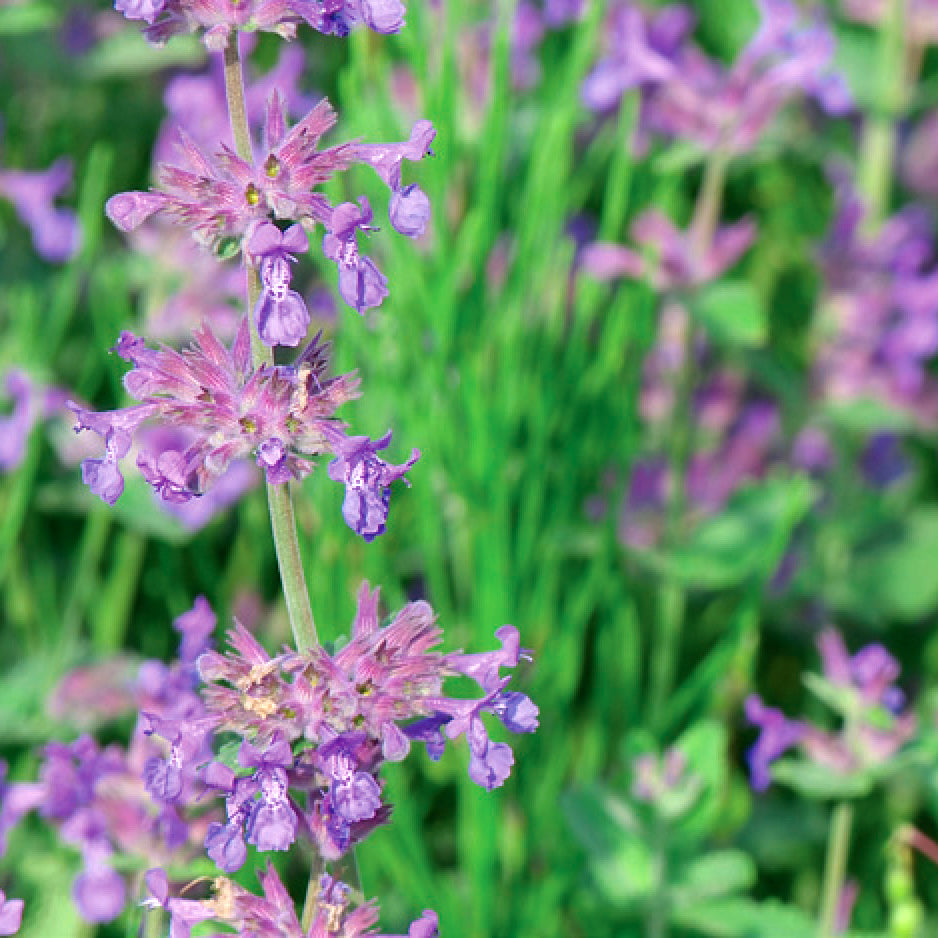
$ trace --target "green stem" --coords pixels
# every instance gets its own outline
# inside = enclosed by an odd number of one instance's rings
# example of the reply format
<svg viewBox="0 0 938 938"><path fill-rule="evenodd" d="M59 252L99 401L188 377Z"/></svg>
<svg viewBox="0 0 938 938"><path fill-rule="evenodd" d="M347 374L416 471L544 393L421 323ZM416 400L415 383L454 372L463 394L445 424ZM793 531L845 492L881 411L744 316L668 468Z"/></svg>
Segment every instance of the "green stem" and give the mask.
<svg viewBox="0 0 938 938"><path fill-rule="evenodd" d="M667 890L668 873L665 846L665 828L660 818L656 818L654 833L654 845L655 881L654 892L649 901L646 918L646 938L667 938L669 909Z"/></svg>
<svg viewBox="0 0 938 938"><path fill-rule="evenodd" d="M835 935L836 915L846 873L847 859L853 815L852 805L848 802L840 802L835 808L831 820L819 915L817 938L831 938Z"/></svg>
<svg viewBox="0 0 938 938"><path fill-rule="evenodd" d="M675 380L675 410L668 457L668 471L670 482L664 537L665 546L671 550L680 544L684 536L684 520L687 502L687 474L693 448L693 394L696 382L695 354L696 332L693 316L689 316L685 332L682 362ZM656 633L650 666L649 716L651 725L659 731L664 707L674 685L686 606L686 595L681 583L667 576L659 589ZM707 162L689 230L695 259L702 259L711 247L719 220L729 155L724 149L716 149Z"/></svg>
<svg viewBox="0 0 938 938"><path fill-rule="evenodd" d="M867 223L869 228L876 229L888 212L897 142L897 122L907 107L907 82L915 77L907 75L908 65L905 33L906 21L906 0L889 0L888 14L883 23L879 38L876 111L868 116L864 126L858 175L859 190L866 201L868 210Z"/></svg>
<svg viewBox="0 0 938 938"><path fill-rule="evenodd" d="M319 644L302 563L292 502L288 484L275 485L268 482L267 491L272 531L287 610L297 649L303 652ZM242 66L236 34L229 42L224 54L224 75L230 122L237 153L243 159L254 162L245 103ZM252 316L260 293L260 284L257 270L245 259L247 286L247 303L251 329L252 364L255 368L273 363L273 352L260 341Z"/></svg>

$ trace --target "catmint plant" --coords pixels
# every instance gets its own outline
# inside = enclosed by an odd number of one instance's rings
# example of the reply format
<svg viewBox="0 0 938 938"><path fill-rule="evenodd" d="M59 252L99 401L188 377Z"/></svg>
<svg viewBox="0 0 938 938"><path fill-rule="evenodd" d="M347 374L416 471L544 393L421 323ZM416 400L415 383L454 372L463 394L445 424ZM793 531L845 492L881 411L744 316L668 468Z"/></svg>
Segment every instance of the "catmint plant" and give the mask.
<svg viewBox="0 0 938 938"><path fill-rule="evenodd" d="M442 634L428 602L410 602L384 623L376 591L363 585L349 639L333 647L320 643L310 608L289 487L311 473L315 456L332 456L325 472L344 487L343 518L367 543L386 531L392 486L416 466L417 448L399 465L382 457L393 438L353 435L336 411L361 393L357 373L330 375L328 342L309 334L312 316L293 280L296 265L314 242L337 267L339 294L358 314L379 306L394 288L360 244L375 228L372 208L366 197L333 205L322 189L334 176L356 164L370 167L388 187L390 227L411 239L424 235L431 204L406 167L430 154L435 129L419 119L405 142L321 144L339 118L324 99L290 127L288 113L297 97L273 86L266 97L259 139L249 119L257 101L244 95L240 33L265 30L290 39L304 22L322 33L343 36L360 23L381 34L402 28L405 7L397 0L143 0L117 0L114 6L158 44L181 32L199 32L210 53L223 57L221 73L231 136L221 128L217 113L207 113L195 138L182 124L198 113L177 113L176 154L162 156L156 189L112 195L105 210L122 232L135 233L146 224L177 227L220 266L238 256L248 300L242 318L224 339L224 322L203 322L180 350L123 330L112 350L131 365L122 382L133 403L103 413L71 399L76 431L90 431L103 442L103 453L82 461L82 481L109 506L125 492L121 463L130 458L161 500L175 507L245 490L225 483L239 466L263 475L293 643L271 653L244 625L235 622L222 652L212 646L215 616L204 597L174 623L182 638L175 662L147 661L97 703L110 714L130 708L139 713L130 743L101 745L90 734L45 748L38 782L4 783L0 792L0 839L29 811L37 811L83 858L72 896L84 921L113 922L144 882L146 914L168 924L173 938L207 922L258 938L372 935L379 919L376 902L364 901L357 884L341 882L354 846L391 817L380 768L404 759L416 742L436 761L449 741L467 740L469 778L488 792L505 783L514 761L511 746L488 735L492 719L512 733L531 733L538 725L538 709L525 694L510 688L510 671L530 657L513 625L496 630L497 650L474 653L440 651ZM299 911L269 857L259 874L262 896L229 877L247 862L249 848L270 855L301 845L313 857L305 902ZM216 871L210 897L201 897L185 872L210 863ZM88 691L88 674L71 674L56 694L60 705ZM408 927L408 938L438 935L437 913L426 910ZM21 903L0 900L0 924L18 927ZM200 85L208 107L219 105L218 84ZM475 697L453 693L447 679L476 687ZM21 406L10 420L26 424Z"/></svg>

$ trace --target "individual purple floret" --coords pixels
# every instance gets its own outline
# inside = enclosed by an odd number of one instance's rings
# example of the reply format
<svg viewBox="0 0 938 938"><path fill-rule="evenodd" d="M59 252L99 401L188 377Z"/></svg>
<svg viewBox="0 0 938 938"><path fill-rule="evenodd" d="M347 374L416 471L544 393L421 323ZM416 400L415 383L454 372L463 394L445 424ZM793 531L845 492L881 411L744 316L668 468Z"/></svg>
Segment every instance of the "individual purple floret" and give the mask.
<svg viewBox="0 0 938 938"><path fill-rule="evenodd" d="M404 23L405 5L399 0L288 0L292 10L300 16L314 29L325 34L346 37L358 24L363 23L377 33L386 34L399 32Z"/></svg>
<svg viewBox="0 0 938 938"><path fill-rule="evenodd" d="M803 739L806 730L802 723L788 720L781 711L765 706L760 697L754 694L747 697L745 703L745 714L748 721L760 730L760 734L756 742L747 753L752 787L757 791L764 791L769 787L771 780L770 765Z"/></svg>
<svg viewBox="0 0 938 938"><path fill-rule="evenodd" d="M21 464L25 456L29 435L40 419L48 418L63 410L67 393L55 387L43 387L22 370L14 368L7 372L4 379L5 392L12 402L12 412L8 415L0 415L0 472L13 470Z"/></svg>
<svg viewBox="0 0 938 938"><path fill-rule="evenodd" d="M7 899L4 892L0 889L0 936L12 936L19 932L21 926L24 904L23 899Z"/></svg>
<svg viewBox="0 0 938 938"><path fill-rule="evenodd" d="M260 338L268 346L283 345L295 347L305 338L311 319L301 294L290 289L291 275L290 264L295 261L294 254L307 253L308 239L302 227L295 224L283 232L270 222L264 222L256 228L246 242L245 249L254 264L259 267L262 290L254 310L255 321Z"/></svg>
<svg viewBox="0 0 938 938"><path fill-rule="evenodd" d="M81 240L79 223L73 211L55 207L54 200L70 185L72 178L72 166L70 160L64 158L57 161L47 170L40 172L6 169L0 169L0 197L9 200L24 223L30 228L36 252L44 259L54 263L64 263L77 252Z"/></svg>
<svg viewBox="0 0 938 938"><path fill-rule="evenodd" d="M358 230L366 232L376 230L370 225L373 215L367 198L362 196L358 205L351 203L342 203L334 209L322 245L324 255L336 263L339 275L338 284L340 293L345 301L362 315L367 309L379 306L388 294L387 279L371 259L360 254L357 241Z"/></svg>
<svg viewBox="0 0 938 938"><path fill-rule="evenodd" d="M369 542L385 531L392 483L403 478L421 456L419 450L414 449L406 462L400 465L391 465L375 454L387 448L391 440L391 431L373 442L366 436L347 437L333 427L325 432L336 458L329 464L328 471L330 479L344 484L346 492L342 510L344 519L350 528Z"/></svg>

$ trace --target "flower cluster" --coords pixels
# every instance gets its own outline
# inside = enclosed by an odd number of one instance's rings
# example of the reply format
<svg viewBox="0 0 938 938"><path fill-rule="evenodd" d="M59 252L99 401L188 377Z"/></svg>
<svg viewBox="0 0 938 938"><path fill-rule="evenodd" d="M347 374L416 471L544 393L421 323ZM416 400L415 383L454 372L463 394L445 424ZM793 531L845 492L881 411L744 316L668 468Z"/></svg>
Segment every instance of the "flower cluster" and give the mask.
<svg viewBox="0 0 938 938"><path fill-rule="evenodd" d="M421 601L404 606L387 626L378 626L378 594L363 586L349 643L331 655L321 646L307 652L287 650L273 657L240 625L232 631L228 653L205 652L197 661L203 687L204 714L197 720L152 720L151 729L173 747L163 767L153 772L150 791L169 804L176 802L177 786L166 785L167 771L198 771L205 785L225 798L227 821L210 824L205 841L208 854L224 871L233 872L245 863L247 843L261 850L287 850L302 831L313 839L320 855L333 861L388 818L390 810L382 801L378 772L383 762L403 760L413 741L423 742L431 758L440 759L446 740L466 736L470 751L469 776L488 791L504 783L514 759L509 745L491 740L481 716L492 713L511 732L534 732L538 710L524 694L506 690L510 678L501 676L501 668L515 668L523 654L516 629L507 625L496 631L500 650L472 655L436 651L441 635L430 607ZM241 740L226 759L199 765L204 741L214 735L232 733ZM447 697L442 689L446 677L466 676L478 683L482 696L470 700Z"/></svg>
<svg viewBox="0 0 938 938"><path fill-rule="evenodd" d="M77 251L81 240L80 226L74 212L54 205L55 201L72 182L72 163L64 158L57 161L44 172L0 168L0 197L10 201L21 219L31 231L35 249L42 258L53 263L61 263L71 258Z"/></svg>
<svg viewBox="0 0 938 938"><path fill-rule="evenodd" d="M693 21L690 11L682 5L665 6L652 17L631 1L616 4L610 12L607 53L586 80L582 94L587 105L599 111L615 107L623 94L631 88L642 88L642 127L645 132L693 141L707 150L718 148L734 153L751 150L787 99L798 93L813 96L828 113L839 116L850 110L851 102L846 85L832 67L834 39L827 25L820 20L807 24L802 23L797 4L788 0L760 0L761 26L730 69L706 55L701 49L686 41Z"/></svg>
<svg viewBox="0 0 938 938"><path fill-rule="evenodd" d="M830 627L822 632L818 640L824 677L809 676L807 686L844 719L841 731L833 733L806 721L790 720L779 710L766 706L758 695L751 695L745 702L746 717L761 733L748 753L752 787L760 792L770 785L772 764L794 746L798 746L808 761L840 776L849 776L882 766L912 737L916 726L915 714L904 710L905 696L895 683L899 675L898 663L881 644L870 644L850 656L839 633Z"/></svg>
<svg viewBox="0 0 938 938"><path fill-rule="evenodd" d="M363 437L347 437L333 417L336 408L358 394L355 374L326 378L326 346L315 337L293 364L251 367L248 327L244 320L229 350L205 326L196 333L195 344L180 353L166 346L150 350L141 339L125 331L114 349L134 366L125 377L125 387L140 403L118 410L98 413L69 402L77 418L76 430L92 430L105 441L105 453L101 459L86 459L82 465L83 479L93 492L111 505L123 494L124 482L119 463L129 454L135 435L146 421L183 432L179 439L189 441L185 449L168 448L162 436L157 447L139 446L136 463L145 479L165 502L185 502L205 494L233 463L252 455L272 485L303 478L313 468L309 456L332 451L336 457L329 474L346 485L346 503L343 512L351 527L369 540L384 530L392 481L401 478L420 456L417 450L403 466L392 466L374 454L389 444L389 436L371 444Z"/></svg>
<svg viewBox="0 0 938 938"><path fill-rule="evenodd" d="M177 34L199 30L204 31L203 41L210 50L222 50L227 46L233 33L240 30L273 32L287 39L295 38L297 26L304 22L317 31L327 34L346 36L357 25L364 24L376 32L386 34L398 32L404 23L405 8L401 0L115 0L115 8L129 19L146 22L143 32L149 42L160 44Z"/></svg>
<svg viewBox="0 0 938 938"><path fill-rule="evenodd" d="M247 162L223 144L213 161L182 129L178 134L183 166L163 164L160 168L161 191L123 193L112 197L106 206L109 217L121 230L132 231L154 214L161 213L192 232L201 243L217 246L224 238L234 238L251 257L251 240L258 227L276 221L300 222L311 228L318 223L326 227L323 252L338 265L340 293L359 312L378 305L387 294L386 281L372 261L359 254L357 232L371 230L372 213L366 199L334 206L316 188L356 162L372 166L391 191L389 214L393 228L412 239L424 234L430 215L429 200L416 184L403 184L402 161L417 161L428 155L435 132L429 121L418 121L406 142L383 144L343 144L319 150L319 140L335 123L336 115L327 101L321 101L298 123L287 131L284 99L278 90L269 98L264 125L263 155ZM296 311L291 309L286 323L267 331L268 344L274 344L273 336L285 334L290 345L298 345ZM285 252L306 252L297 235ZM279 276L289 284L288 270L279 264ZM267 255L255 244L255 258ZM269 279L264 283L268 290L274 286Z"/></svg>
<svg viewBox="0 0 938 938"><path fill-rule="evenodd" d="M938 415L938 386L930 374L928 364L938 350L938 271L934 266L934 253L929 214L912 206L897 213L872 234L865 229L866 209L846 173L836 173L838 212L821 255L827 290L819 330L817 377L822 392L829 400L840 402L872 397L916 417L923 424L931 424Z"/></svg>
<svg viewBox="0 0 938 938"><path fill-rule="evenodd" d="M165 908L170 914L170 935L188 936L192 927L203 922L214 921L237 929L237 934L259 938L318 938L328 936L342 938L438 938L438 919L434 912L427 910L410 927L406 936L380 935L372 931L378 920L378 911L374 901L350 908L350 888L327 874L321 877L314 900L313 917L308 929L304 929L297 917L294 902L273 866L269 864L266 869L258 873L264 896L255 895L229 879L220 876L214 880L214 896L207 899L172 897L165 872L159 869L148 871L146 881L151 897L146 904L151 908Z"/></svg>
<svg viewBox="0 0 938 938"><path fill-rule="evenodd" d="M127 896L127 883L113 865L116 853L143 869L153 865L185 862L196 855L211 814L185 818L179 806L195 804L200 793L194 772L185 765L172 778L178 804L155 804L148 793L161 765L160 748L147 732L147 720L140 720L126 748L114 742L103 748L87 733L70 744L54 742L45 747L38 782L0 783L0 854L5 850L7 834L27 812L36 811L58 830L63 840L81 851L83 865L73 885L73 897L81 917L90 924L111 921L123 911ZM194 661L208 646L216 619L207 602L201 596L192 608L173 623L181 635L179 658L171 667L155 660L142 662L135 670L110 664L106 669L78 670L66 677L54 694L50 708L60 717L75 713L87 720L96 714L106 721L140 708L156 719L196 722L204 710L196 689L198 682Z"/></svg>

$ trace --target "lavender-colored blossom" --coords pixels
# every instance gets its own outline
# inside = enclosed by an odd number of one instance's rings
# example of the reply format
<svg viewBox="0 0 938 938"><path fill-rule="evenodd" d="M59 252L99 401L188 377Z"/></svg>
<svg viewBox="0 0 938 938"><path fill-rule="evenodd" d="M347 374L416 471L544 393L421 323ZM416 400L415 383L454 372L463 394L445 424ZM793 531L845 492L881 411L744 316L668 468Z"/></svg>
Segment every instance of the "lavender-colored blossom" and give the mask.
<svg viewBox="0 0 938 938"><path fill-rule="evenodd" d="M830 689L838 692L839 702L832 703L843 720L842 728L836 733L804 721L790 721L779 711L765 706L756 695L746 698L746 716L763 731L749 755L753 788L763 791L770 782L769 769L770 763L796 744L807 759L816 765L844 777L885 765L915 732L916 720L914 713L904 710L905 696L895 683L899 675L898 663L881 644L867 645L851 656L838 632L828 627L819 635L818 646L822 662L824 679Z"/></svg>
<svg viewBox="0 0 938 938"><path fill-rule="evenodd" d="M188 938L194 925L212 920L251 938L324 938L328 935L345 938L405 938L405 936L380 935L372 931L378 920L378 907L372 900L352 907L350 890L346 885L328 875L322 875L314 901L312 921L308 930L302 928L293 901L272 864L257 873L264 894L257 896L231 880L221 876L214 881L215 895L208 899L187 899L171 897L167 878L164 870L152 869L147 874L146 881L152 897L146 904L167 909L170 914L170 935L174 938ZM411 925L406 938L438 938L438 922L435 913L428 910Z"/></svg>
<svg viewBox="0 0 938 938"><path fill-rule="evenodd" d="M21 926L24 904L23 899L7 899L4 892L0 889L0 936L12 936L19 932Z"/></svg>
<svg viewBox="0 0 938 938"><path fill-rule="evenodd" d="M624 3L613 7L608 52L588 78L583 90L587 103L597 109L613 108L628 88L642 87L641 128L644 134L653 133L690 140L709 150L718 148L731 152L745 152L755 145L787 99L797 94L812 95L827 112L840 116L850 110L851 100L845 83L833 69L834 35L820 18L802 24L796 4L788 0L761 0L759 4L762 20L756 34L729 69L686 40L691 19L685 7L666 7L652 20L634 3Z"/></svg>
<svg viewBox="0 0 938 938"><path fill-rule="evenodd" d="M680 231L666 215L651 209L636 219L631 229L632 237L645 251L635 251L623 246L599 242L584 247L580 253L580 267L600 280L624 277L632 279L645 278L660 290L673 290L695 286L714 280L738 261L755 239L756 229L752 220L746 219L718 229L702 253L693 230Z"/></svg>
<svg viewBox="0 0 938 938"><path fill-rule="evenodd" d="M53 263L61 263L71 258L77 251L81 241L80 229L76 215L70 210L55 207L54 202L71 183L72 175L72 163L64 158L57 161L49 169L42 172L34 172L22 170L0 169L0 197L7 199L12 203L22 221L30 228L35 248L41 257Z"/></svg>
<svg viewBox="0 0 938 938"><path fill-rule="evenodd" d="M25 456L27 440L36 420L34 409L31 405L31 383L25 373L15 369L5 376L5 389L13 403L12 413L8 416L0 417L0 470L8 471L21 464Z"/></svg>
<svg viewBox="0 0 938 938"><path fill-rule="evenodd" d="M240 30L274 32L286 39L294 39L300 18L291 10L291 0L115 0L115 8L129 19L144 21L143 35L152 43L162 44L174 35L197 30L204 30L203 41L208 49L217 51L226 48L233 34Z"/></svg>
<svg viewBox="0 0 938 938"><path fill-rule="evenodd" d="M410 238L423 234L429 215L429 200L416 184L402 185L402 160L418 160L427 154L435 132L429 121L417 121L407 142L384 144L349 144L318 150L319 139L335 124L335 114L325 99L288 132L282 95L276 90L269 100L265 119L263 157L248 163L223 144L213 163L196 142L180 129L181 166L161 164L160 175L163 191L127 192L113 196L105 207L112 222L124 231L132 231L153 215L161 214L189 230L201 243L216 246L224 237L245 238L245 253L261 262L265 288L257 310L268 344L298 344L309 316L301 297L288 289L288 257L302 250L299 227L289 229L278 244L272 236L271 219L301 221L308 227L320 222L328 229L323 241L324 252L339 265L340 293L358 311L378 305L387 294L387 282L374 263L358 253L356 231L370 230L371 210L366 199L333 207L323 194L314 190L356 161L371 165L391 189L390 215L393 226Z"/></svg>
<svg viewBox="0 0 938 938"><path fill-rule="evenodd" d="M105 439L105 454L102 460L85 460L82 474L94 492L113 505L124 487L118 463L129 452L133 435L145 421L155 420L162 426L186 430L194 439L185 451L141 452L136 462L145 478L164 499L182 502L202 494L233 461L244 458L267 443L260 461L274 484L285 479L284 465L292 478L303 478L312 467L306 456L330 450L325 434L335 409L355 395L356 381L354 375L326 378L325 347L315 337L293 365L251 368L248 327L244 321L230 350L224 347L207 327L196 333L194 345L181 353L167 347L150 349L132 333L124 332L114 350L134 366L125 377L125 387L141 403L113 412L97 413L70 404L77 418L76 430L89 429ZM287 450L282 460L269 462L271 440Z"/></svg>
<svg viewBox="0 0 938 938"><path fill-rule="evenodd" d="M359 199L359 204L343 203L334 208L323 243L323 254L337 263L339 278L339 291L345 301L362 315L366 309L379 306L388 293L387 280L371 259L360 254L357 241L357 233L359 229L366 232L376 230L370 224L373 217L368 199L364 196Z"/></svg>
<svg viewBox="0 0 938 938"><path fill-rule="evenodd" d="M745 712L747 720L761 731L756 742L746 754L750 769L752 787L757 791L767 790L771 781L770 768L772 763L803 739L806 730L802 723L788 720L781 711L765 706L760 697L753 694L745 700Z"/></svg>
<svg viewBox="0 0 938 938"><path fill-rule="evenodd" d="M380 439L373 441L366 436L347 437L331 427L326 433L336 458L329 464L328 471L330 479L344 484L346 491L342 511L344 519L350 528L369 542L385 531L392 483L403 478L421 456L419 450L414 449L406 463L394 466L375 455L390 446L391 430Z"/></svg>
<svg viewBox="0 0 938 938"><path fill-rule="evenodd" d="M816 379L822 394L834 403L870 398L880 400L930 426L938 413L938 386L927 367L938 348L938 274L931 264L933 247L928 214L912 206L886 220L874 233L865 228L866 209L847 174L834 172L838 211L821 255L826 284L822 315L818 324L819 342L816 364Z"/></svg>
<svg viewBox="0 0 938 938"><path fill-rule="evenodd" d="M157 16L164 11L167 0L115 0L114 6L115 10L123 14L129 20L143 20L148 24L152 24Z"/></svg>
<svg viewBox="0 0 938 938"><path fill-rule="evenodd" d="M308 239L301 225L293 225L282 233L273 223L265 222L258 226L247 240L245 249L252 262L259 267L262 290L254 309L255 321L260 338L267 346L284 345L296 347L305 337L311 319L301 294L290 289L291 275L290 264L295 261L294 254L307 252Z"/></svg>
<svg viewBox="0 0 938 938"><path fill-rule="evenodd" d="M110 849L106 844L93 844L84 850L84 870L76 879L73 885L73 898L83 920L94 924L107 923L118 917L123 910L125 902L126 887L123 879L109 863Z"/></svg>

